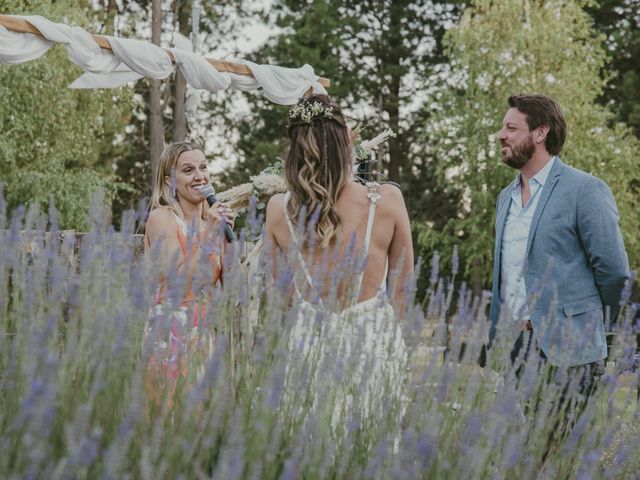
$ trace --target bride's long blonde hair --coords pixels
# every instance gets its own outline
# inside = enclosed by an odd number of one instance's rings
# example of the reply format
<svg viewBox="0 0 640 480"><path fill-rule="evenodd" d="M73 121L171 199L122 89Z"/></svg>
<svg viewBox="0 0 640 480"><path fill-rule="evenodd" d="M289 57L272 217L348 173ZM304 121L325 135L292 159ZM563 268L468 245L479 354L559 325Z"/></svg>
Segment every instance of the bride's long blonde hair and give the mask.
<svg viewBox="0 0 640 480"><path fill-rule="evenodd" d="M340 107L326 95L313 95L300 100L290 113L288 129L289 146L285 159L285 176L287 188L292 195L287 207L289 216L295 224L301 211L305 212L304 223L309 223L314 215L318 215L315 231L322 246L327 246L336 235L341 224L341 220L336 208L337 198L352 175L352 156L348 129ZM307 113L295 115L295 111Z"/></svg>

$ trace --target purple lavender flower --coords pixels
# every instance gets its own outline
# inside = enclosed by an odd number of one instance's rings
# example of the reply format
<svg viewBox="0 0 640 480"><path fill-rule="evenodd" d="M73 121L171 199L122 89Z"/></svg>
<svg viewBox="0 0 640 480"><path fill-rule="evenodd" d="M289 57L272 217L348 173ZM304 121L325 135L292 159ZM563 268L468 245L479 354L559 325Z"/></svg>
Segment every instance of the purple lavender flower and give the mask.
<svg viewBox="0 0 640 480"><path fill-rule="evenodd" d="M452 275L454 276L458 274L459 268L459 264L458 249L457 245L454 245L452 251L452 255L451 259L452 265Z"/></svg>
<svg viewBox="0 0 640 480"><path fill-rule="evenodd" d="M431 266L430 281L431 285L435 285L437 283L439 275L439 254L437 251L432 255Z"/></svg>

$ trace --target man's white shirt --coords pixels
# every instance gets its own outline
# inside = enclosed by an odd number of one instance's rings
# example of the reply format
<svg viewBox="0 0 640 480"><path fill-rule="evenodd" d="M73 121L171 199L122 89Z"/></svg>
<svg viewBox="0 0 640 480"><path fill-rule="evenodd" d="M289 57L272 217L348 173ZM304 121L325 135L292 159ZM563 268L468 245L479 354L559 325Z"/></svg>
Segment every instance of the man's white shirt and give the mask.
<svg viewBox="0 0 640 480"><path fill-rule="evenodd" d="M504 300L504 305L511 314L513 319L519 321L524 321L530 318L527 305L527 295L524 277L525 256L531 223L543 189L556 158L555 155L536 175L529 180L531 194L526 204L522 206L521 175L517 178L512 187L510 208L506 219L501 246L501 290Z"/></svg>

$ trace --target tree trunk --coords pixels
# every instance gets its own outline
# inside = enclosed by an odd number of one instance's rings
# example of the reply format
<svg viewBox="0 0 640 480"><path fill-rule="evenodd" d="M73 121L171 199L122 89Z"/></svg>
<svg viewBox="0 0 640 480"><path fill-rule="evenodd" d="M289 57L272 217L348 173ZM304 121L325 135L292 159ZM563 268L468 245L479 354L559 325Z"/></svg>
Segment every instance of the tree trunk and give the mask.
<svg viewBox="0 0 640 480"><path fill-rule="evenodd" d="M384 110L386 110L389 116L389 126L397 135L399 132L399 104L400 82L400 77L393 77L390 85L392 93L386 97L387 101ZM400 171L403 161L401 150L397 138L391 137L388 139L389 147L389 180L400 183Z"/></svg>
<svg viewBox="0 0 640 480"><path fill-rule="evenodd" d="M173 142L180 142L185 140L187 135L187 120L185 106L186 86L186 82L182 74L177 70L175 74L174 103L174 115Z"/></svg>
<svg viewBox="0 0 640 480"><path fill-rule="evenodd" d="M151 79L150 84L149 109L150 154L151 174L151 179L152 187L155 178L160 154L164 147L164 128L162 115L161 94L160 88L161 84L161 80ZM153 44L160 45L160 41L162 22L161 0L152 0L152 35L151 40Z"/></svg>
<svg viewBox="0 0 640 480"><path fill-rule="evenodd" d="M388 88L388 93L382 96L383 100L383 109L389 116L389 126L395 133L399 135L399 113L401 80L405 70L402 66L402 61L404 50L402 46L402 20L404 13L404 1L391 2L389 14L389 29L385 36L388 47L383 54L383 66L384 74L382 78L389 78L388 82L384 82ZM403 157L398 139L393 137L388 140L389 163L388 178L394 182L400 182L400 171L403 164Z"/></svg>
<svg viewBox="0 0 640 480"><path fill-rule="evenodd" d="M114 23L116 14L118 13L118 9L117 5L116 0L108 0L106 4L105 11L106 15L105 16L105 26L104 33L108 35L115 35L115 25Z"/></svg>
<svg viewBox="0 0 640 480"><path fill-rule="evenodd" d="M182 74L176 69L175 77L173 118L174 122L173 127L173 142L180 142L186 139L188 131L188 127L185 107L186 93L186 82ZM186 36L189 37L189 19L191 14L192 2L183 0L174 0L174 16L179 32Z"/></svg>

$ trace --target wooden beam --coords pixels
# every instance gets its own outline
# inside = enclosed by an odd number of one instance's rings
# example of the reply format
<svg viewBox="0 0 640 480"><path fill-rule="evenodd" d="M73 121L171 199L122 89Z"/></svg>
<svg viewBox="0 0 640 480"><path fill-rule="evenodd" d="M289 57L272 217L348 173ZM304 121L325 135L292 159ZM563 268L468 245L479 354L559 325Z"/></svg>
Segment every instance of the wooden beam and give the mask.
<svg viewBox="0 0 640 480"><path fill-rule="evenodd" d="M0 15L0 24L9 30L21 33L30 33L42 36L42 33L35 27L27 21L10 15ZM232 62L207 58L205 59L219 71L233 73L248 76L252 76L251 70L245 65ZM92 35L93 38L100 47L104 49L113 50L106 37L99 35ZM330 88L330 80L325 78L319 77L318 82L326 88ZM175 64L175 58L169 49L164 49L168 54Z"/></svg>

